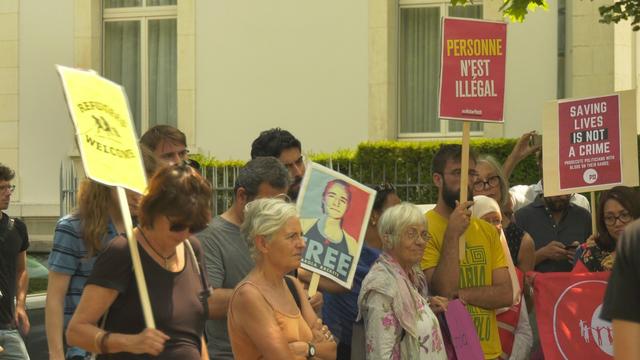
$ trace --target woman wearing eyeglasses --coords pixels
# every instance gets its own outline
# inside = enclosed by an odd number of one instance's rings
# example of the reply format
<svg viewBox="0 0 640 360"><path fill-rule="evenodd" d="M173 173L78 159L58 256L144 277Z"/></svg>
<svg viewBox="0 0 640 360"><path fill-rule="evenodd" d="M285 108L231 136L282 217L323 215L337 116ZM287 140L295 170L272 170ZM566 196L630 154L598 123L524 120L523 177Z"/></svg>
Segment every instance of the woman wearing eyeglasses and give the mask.
<svg viewBox="0 0 640 360"><path fill-rule="evenodd" d="M366 351L366 359L448 359L438 321L434 313L446 310L446 299L438 297L429 298L426 279L419 266L428 238L426 219L417 206L407 203L402 203L386 210L379 220L378 227L384 250L363 281L358 300L359 318L364 319Z"/></svg>
<svg viewBox="0 0 640 360"><path fill-rule="evenodd" d="M597 227L598 233L589 237L585 243L580 246L576 253L576 258L580 260L587 268L590 272L611 271L614 263L616 243L628 224L640 217L640 194L632 188L624 186L617 186L600 194L599 201Z"/></svg>
<svg viewBox="0 0 640 360"><path fill-rule="evenodd" d="M478 174L478 178L473 184L473 195L484 195L494 199L499 205L501 210L502 226L513 262L523 273L533 270L535 263L535 246L532 238L515 223L513 216L512 205L509 193L509 189L507 181L503 175L501 168L495 159L489 156L481 156L478 160L475 168Z"/></svg>
<svg viewBox="0 0 640 360"><path fill-rule="evenodd" d="M69 344L83 348L98 355L98 359L147 359L149 354L160 359L208 359L203 339L204 324L207 317L207 300L209 292L203 272L200 242L190 236L206 227L211 215L211 187L197 172L187 165L162 167L150 181L148 190L141 200L138 215L139 225L132 231L137 243L149 293L156 329L146 328L144 321L127 240L123 237L116 237L98 258L82 295L78 307L69 324L67 338ZM99 319L106 315L104 329L98 327Z"/></svg>

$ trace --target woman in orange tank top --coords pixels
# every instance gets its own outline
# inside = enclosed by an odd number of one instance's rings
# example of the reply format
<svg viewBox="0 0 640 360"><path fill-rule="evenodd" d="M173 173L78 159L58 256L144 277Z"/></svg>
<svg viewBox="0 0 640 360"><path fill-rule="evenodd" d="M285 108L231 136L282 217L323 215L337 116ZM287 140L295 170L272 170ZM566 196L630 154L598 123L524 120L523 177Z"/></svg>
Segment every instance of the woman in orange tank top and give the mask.
<svg viewBox="0 0 640 360"><path fill-rule="evenodd" d="M316 315L309 302L306 294L298 280L285 275L298 268L305 247L300 223L295 206L280 199L258 199L248 204L245 209L245 218L240 230L247 241L256 266L236 288L232 296L228 313L228 330L234 356L237 360L254 359L336 359L336 345L330 332Z"/></svg>

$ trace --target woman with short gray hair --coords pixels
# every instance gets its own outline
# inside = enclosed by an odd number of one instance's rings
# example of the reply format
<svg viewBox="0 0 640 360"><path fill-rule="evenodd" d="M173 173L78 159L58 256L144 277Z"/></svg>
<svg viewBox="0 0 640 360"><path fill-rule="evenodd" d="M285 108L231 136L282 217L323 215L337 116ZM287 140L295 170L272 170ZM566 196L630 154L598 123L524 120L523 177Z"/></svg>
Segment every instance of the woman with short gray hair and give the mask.
<svg viewBox="0 0 640 360"><path fill-rule="evenodd" d="M364 280L358 301L359 317L364 319L366 343L366 359L447 359L446 352L438 320L434 313L446 310L447 300L441 297L429 297L426 280L419 266L428 238L426 219L417 206L405 202L386 210L380 218L378 226L384 250Z"/></svg>
<svg viewBox="0 0 640 360"><path fill-rule="evenodd" d="M304 359L312 357L318 359L335 359L336 345L331 334L314 312L304 290L298 280L286 275L299 267L305 247L299 218L295 206L280 199L265 198L252 201L246 205L241 230L257 266L237 285L231 298L228 314L228 331L235 359Z"/></svg>

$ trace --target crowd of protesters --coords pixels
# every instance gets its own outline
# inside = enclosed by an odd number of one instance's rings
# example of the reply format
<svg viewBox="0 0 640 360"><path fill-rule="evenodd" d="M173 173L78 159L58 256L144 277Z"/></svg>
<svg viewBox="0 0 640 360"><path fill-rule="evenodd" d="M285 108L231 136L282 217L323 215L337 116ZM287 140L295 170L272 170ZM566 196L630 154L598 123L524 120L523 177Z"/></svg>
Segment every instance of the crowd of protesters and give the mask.
<svg viewBox="0 0 640 360"><path fill-rule="evenodd" d="M593 235L589 203L582 195L544 196L541 148L528 143L532 133L524 133L503 165L488 154L469 154L468 183L462 183L462 146L443 144L432 160L432 178L439 194L434 208L424 213L418 206L402 201L391 184L375 185L376 195L350 290L324 277L319 280L319 292L309 296L310 273L300 267L305 248L304 226L295 205L306 169L301 141L284 129L263 130L251 145L251 160L238 172L231 207L219 216L211 217L212 186L199 174L199 165L188 157L187 141L182 131L162 124L147 131L140 140L149 186L144 195L126 194L135 227L133 231L148 288L155 328L146 326L116 190L87 179L81 186L77 209L57 222L49 263L50 268L46 309L46 328L50 359L147 359L151 356L161 359L444 359L451 356L451 340L442 320L450 301L458 298L470 313L485 359L541 359L528 272L567 272L580 265L591 271L613 271L603 308L603 318L612 320L616 338L616 356L640 357L635 339L640 335L640 257L640 224L632 222L640 216L640 194L634 189L620 185L601 193L597 207L596 231ZM26 280L24 265L28 239L25 224L0 212L0 358L29 358L18 333L30 331L24 307ZM535 154L541 176L538 184L509 186L509 176L522 160ZM0 211L9 207L14 172L0 163ZM469 200L459 201L462 186L468 188ZM465 241L466 255L460 259L460 241ZM324 236L326 222L313 230ZM356 240L342 234L345 247ZM345 185L330 183L327 188Z"/></svg>

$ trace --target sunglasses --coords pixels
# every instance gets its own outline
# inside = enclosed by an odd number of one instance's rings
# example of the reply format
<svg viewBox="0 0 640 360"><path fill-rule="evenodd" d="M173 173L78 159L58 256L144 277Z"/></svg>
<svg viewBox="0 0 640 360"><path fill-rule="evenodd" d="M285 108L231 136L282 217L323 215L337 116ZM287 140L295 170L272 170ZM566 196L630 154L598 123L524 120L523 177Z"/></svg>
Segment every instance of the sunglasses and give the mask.
<svg viewBox="0 0 640 360"><path fill-rule="evenodd" d="M182 232L186 230L190 233L193 234L198 233L205 229L207 226L206 224L202 225L203 224L188 224L177 222L173 222L168 218L170 226L169 227L169 231L174 232Z"/></svg>

